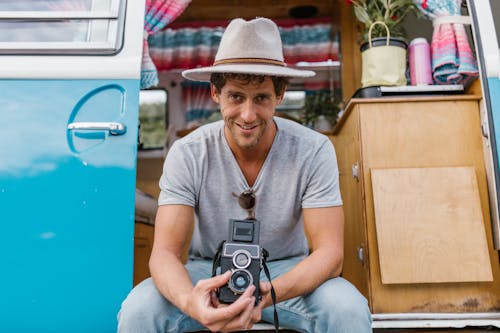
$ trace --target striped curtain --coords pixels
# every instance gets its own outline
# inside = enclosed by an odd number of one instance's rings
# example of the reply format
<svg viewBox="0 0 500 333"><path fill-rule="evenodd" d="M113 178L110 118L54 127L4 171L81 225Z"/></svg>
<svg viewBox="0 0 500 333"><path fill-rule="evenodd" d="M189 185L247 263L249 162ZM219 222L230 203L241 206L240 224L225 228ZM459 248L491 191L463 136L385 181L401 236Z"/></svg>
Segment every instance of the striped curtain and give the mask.
<svg viewBox="0 0 500 333"><path fill-rule="evenodd" d="M178 69L186 69L201 66L209 66L213 63L221 37L228 22L195 22L174 24L149 38L149 44L151 52L151 56L159 71ZM312 62L320 62L330 60L337 61L339 57L339 33L333 27L329 18L324 19L304 20L276 20L282 38L285 61L289 66L301 61Z"/></svg>
<svg viewBox="0 0 500 333"><path fill-rule="evenodd" d="M149 52L148 37L156 33L162 29L168 24L177 18L185 9L192 0L146 0L145 19L142 62L141 67L141 89L145 89L154 86L158 85L158 75L156 67L150 56Z"/></svg>
<svg viewBox="0 0 500 333"><path fill-rule="evenodd" d="M468 21L468 17L461 16L461 6L462 0L413 0L426 17L433 20L434 28L431 45L432 59L433 79L436 84L462 84L466 85L479 76L478 69L476 60L469 44L468 37L464 25Z"/></svg>
<svg viewBox="0 0 500 333"><path fill-rule="evenodd" d="M229 21L200 21L196 22L177 22L149 37L149 43L151 58L159 71L179 70L212 65L222 36ZM339 61L339 32L332 24L330 18L316 18L314 19L288 19L276 20L282 39L285 62L290 65L294 65L300 62L307 62L316 63L330 60ZM182 91L183 109L185 113L187 128L193 128L220 116L216 104L212 101L208 83L186 81L182 82ZM340 93L340 81L336 77L335 82L312 82L305 87L306 90L331 89L334 85Z"/></svg>

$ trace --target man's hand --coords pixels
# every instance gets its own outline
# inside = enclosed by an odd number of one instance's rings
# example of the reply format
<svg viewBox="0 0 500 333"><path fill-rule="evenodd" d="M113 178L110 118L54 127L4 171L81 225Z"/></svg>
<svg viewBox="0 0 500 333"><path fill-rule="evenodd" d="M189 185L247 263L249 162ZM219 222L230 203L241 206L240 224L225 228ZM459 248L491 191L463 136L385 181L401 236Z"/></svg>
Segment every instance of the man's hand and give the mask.
<svg viewBox="0 0 500 333"><path fill-rule="evenodd" d="M260 304L255 306L255 298L253 295L255 288L252 284L235 302L229 305L225 304L220 304L214 295L216 289L225 285L229 280L232 272L228 271L223 274L207 279L199 281L194 287L186 305L187 314L198 321L212 332L228 332L251 328L255 322L260 320Z"/></svg>
<svg viewBox="0 0 500 333"><path fill-rule="evenodd" d="M261 314L263 309L271 305L272 305L272 300L270 292L271 290L271 283L269 282L260 282L260 295L261 299L258 304L254 308L252 312L252 322L255 323L261 321Z"/></svg>

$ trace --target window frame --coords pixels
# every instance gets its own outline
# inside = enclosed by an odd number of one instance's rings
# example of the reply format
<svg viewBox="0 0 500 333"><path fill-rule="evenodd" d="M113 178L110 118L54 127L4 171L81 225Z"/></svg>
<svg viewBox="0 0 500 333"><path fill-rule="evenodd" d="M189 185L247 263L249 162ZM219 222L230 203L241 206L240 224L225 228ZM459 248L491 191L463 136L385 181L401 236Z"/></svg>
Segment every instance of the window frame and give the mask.
<svg viewBox="0 0 500 333"><path fill-rule="evenodd" d="M51 42L47 41L33 42L20 42L18 41L0 42L0 55L113 55L119 53L123 46L124 38L125 15L126 7L126 0L110 0L110 10L82 11L0 11L0 22L31 22L35 23L42 22L58 22L71 20L78 21L90 21L86 33L86 39L92 39L92 34L95 34L98 29L106 29L108 39L104 42L93 42L89 41L81 42L70 41L66 42ZM93 1L93 5L97 2Z"/></svg>

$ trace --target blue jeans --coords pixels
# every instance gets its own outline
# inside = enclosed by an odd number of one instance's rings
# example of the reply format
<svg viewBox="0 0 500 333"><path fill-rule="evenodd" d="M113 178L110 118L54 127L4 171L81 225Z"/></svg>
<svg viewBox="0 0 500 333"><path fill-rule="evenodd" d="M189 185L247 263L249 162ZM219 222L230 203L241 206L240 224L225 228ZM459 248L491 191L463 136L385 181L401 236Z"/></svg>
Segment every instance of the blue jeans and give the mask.
<svg viewBox="0 0 500 333"><path fill-rule="evenodd" d="M355 287L343 278L339 277L327 281L320 286L312 293L282 302L277 305L280 326L307 333L359 333L372 332L371 325L371 316L366 299L361 295ZM156 288L150 277L137 285L130 293L123 303L118 316L118 333L165 332L190 332L202 330L203 326L195 320L184 314L162 296ZM194 284L201 279L205 279L211 276L212 261L204 260L191 260L185 265ZM302 259L294 258L269 262L268 266L273 279L294 267ZM263 321L273 324L273 306L263 309L262 316ZM266 280L263 271L260 279Z"/></svg>

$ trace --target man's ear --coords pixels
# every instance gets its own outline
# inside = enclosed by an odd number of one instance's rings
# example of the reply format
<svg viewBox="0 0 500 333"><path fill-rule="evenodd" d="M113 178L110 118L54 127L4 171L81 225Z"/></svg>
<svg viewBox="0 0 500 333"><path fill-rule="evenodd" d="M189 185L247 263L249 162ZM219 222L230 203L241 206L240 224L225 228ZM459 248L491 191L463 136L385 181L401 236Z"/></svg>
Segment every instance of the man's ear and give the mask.
<svg viewBox="0 0 500 333"><path fill-rule="evenodd" d="M211 83L210 84L210 90L212 99L215 103L219 104L219 95L220 95L215 86Z"/></svg>
<svg viewBox="0 0 500 333"><path fill-rule="evenodd" d="M278 105L281 104L282 100L283 101L286 89L286 86L285 86L282 91L280 95L281 96L277 96L278 103L277 103Z"/></svg>

